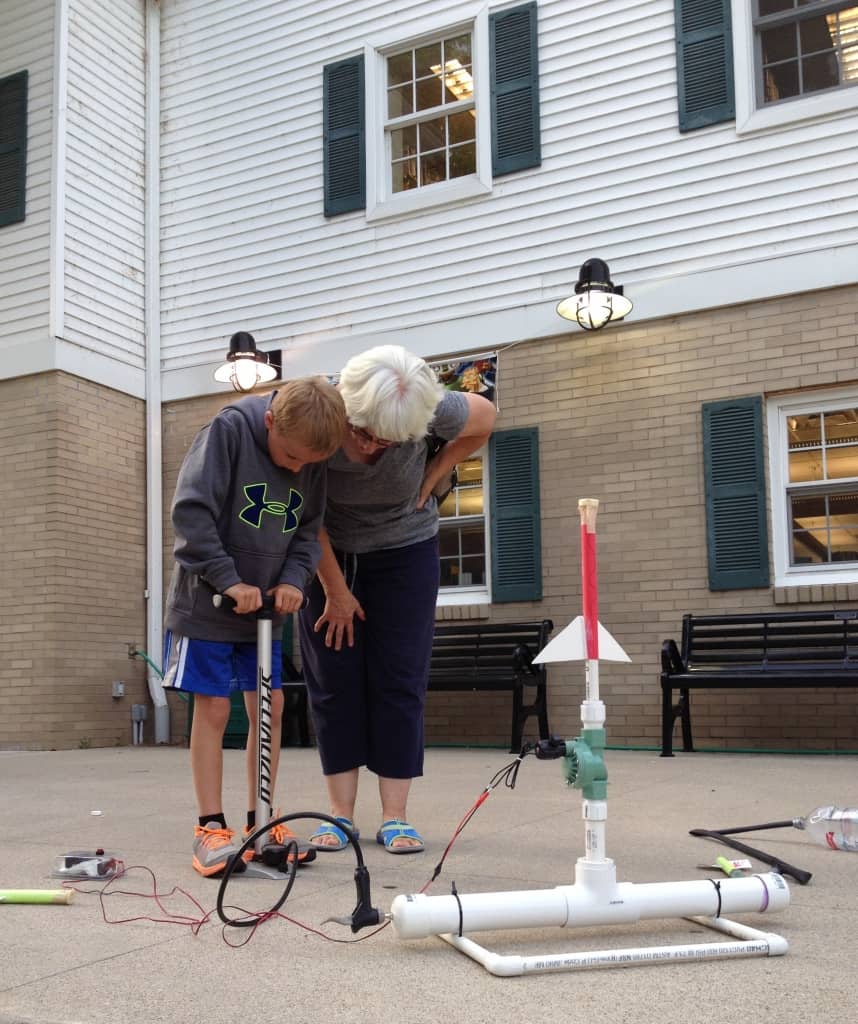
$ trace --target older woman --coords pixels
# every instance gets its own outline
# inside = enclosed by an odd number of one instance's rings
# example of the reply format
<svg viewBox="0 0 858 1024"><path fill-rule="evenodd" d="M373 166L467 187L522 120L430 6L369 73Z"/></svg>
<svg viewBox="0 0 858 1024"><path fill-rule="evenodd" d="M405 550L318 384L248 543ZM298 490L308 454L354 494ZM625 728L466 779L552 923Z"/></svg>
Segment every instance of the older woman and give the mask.
<svg viewBox="0 0 858 1024"><path fill-rule="evenodd" d="M422 851L423 837L408 823L407 802L412 779L423 774L423 718L439 581L438 514L433 488L458 463L487 442L497 416L492 403L478 395L445 391L426 362L398 346L380 346L353 357L342 370L339 386L349 422L341 447L328 462L328 494L318 575L309 592L309 603L299 616L302 657L332 816L352 830L360 766L366 766L377 775L382 817L376 840L393 854ZM319 851L341 850L347 844L343 829L326 822L309 838ZM427 464L427 433L447 442Z"/></svg>

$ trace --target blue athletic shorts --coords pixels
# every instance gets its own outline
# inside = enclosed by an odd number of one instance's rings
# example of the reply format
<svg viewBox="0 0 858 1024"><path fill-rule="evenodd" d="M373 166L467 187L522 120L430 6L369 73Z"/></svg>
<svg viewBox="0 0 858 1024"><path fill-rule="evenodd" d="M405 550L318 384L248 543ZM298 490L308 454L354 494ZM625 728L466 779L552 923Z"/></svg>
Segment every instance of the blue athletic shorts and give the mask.
<svg viewBox="0 0 858 1024"><path fill-rule="evenodd" d="M207 695L229 697L235 691L255 691L257 680L256 642L215 642L188 638L167 631L165 638L164 671L163 688ZM276 640L272 642L272 689L280 689L282 685L281 677L282 659L281 642Z"/></svg>

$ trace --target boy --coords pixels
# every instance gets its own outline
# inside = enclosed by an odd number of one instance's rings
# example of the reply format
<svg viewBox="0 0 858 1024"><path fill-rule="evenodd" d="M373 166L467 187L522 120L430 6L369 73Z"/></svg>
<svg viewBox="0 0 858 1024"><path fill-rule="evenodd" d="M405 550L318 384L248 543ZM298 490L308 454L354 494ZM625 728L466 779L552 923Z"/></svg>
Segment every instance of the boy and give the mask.
<svg viewBox="0 0 858 1024"><path fill-rule="evenodd" d="M167 600L164 686L195 694L190 746L192 773L199 814L193 845L193 867L205 877L220 874L241 845L227 826L222 803L222 738L230 713L230 692L242 689L250 723L247 747L248 816L245 837L255 826L256 776L256 622L252 613L262 606L262 594L274 596L274 636L285 615L301 608L305 588L313 578L320 555L318 536L326 500L324 461L339 447L346 425L344 405L336 388L321 378L291 380L269 395L246 397L220 411L196 436L181 466L172 507L176 560ZM272 791L278 768L283 704L280 643L274 641L272 653ZM268 832L266 842L281 845L293 834L282 825ZM235 608L215 607L211 598L216 591L234 599ZM298 860L311 860L315 851L299 848Z"/></svg>

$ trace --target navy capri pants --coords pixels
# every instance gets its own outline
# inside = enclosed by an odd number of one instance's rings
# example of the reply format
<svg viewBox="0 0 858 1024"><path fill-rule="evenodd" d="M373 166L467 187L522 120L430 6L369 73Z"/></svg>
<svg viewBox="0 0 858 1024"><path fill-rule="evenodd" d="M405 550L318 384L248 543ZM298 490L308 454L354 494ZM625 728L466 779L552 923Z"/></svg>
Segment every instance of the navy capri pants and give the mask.
<svg viewBox="0 0 858 1024"><path fill-rule="evenodd" d="M318 578L310 586L308 606L299 614L302 663L311 704L313 719L324 775L331 775L364 766L382 777L405 779L419 777L423 772L424 710L433 638L439 575L438 536L412 545L360 554L335 553L350 589L365 611L366 621L354 618L354 646L337 651L324 645L324 630L316 634L312 627L324 610L325 596Z"/></svg>

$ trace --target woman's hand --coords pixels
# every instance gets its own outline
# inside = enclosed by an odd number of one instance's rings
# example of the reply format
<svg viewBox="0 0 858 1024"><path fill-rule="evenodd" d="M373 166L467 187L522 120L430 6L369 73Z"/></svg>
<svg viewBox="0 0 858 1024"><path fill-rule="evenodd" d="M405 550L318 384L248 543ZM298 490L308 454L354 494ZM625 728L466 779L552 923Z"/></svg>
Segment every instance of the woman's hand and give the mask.
<svg viewBox="0 0 858 1024"><path fill-rule="evenodd" d="M327 594L324 610L314 626L314 631L318 633L325 629L325 645L339 651L342 647L344 637L349 647L354 646L354 617L357 616L360 620L365 621L366 615L361 605L349 590L333 596Z"/></svg>

